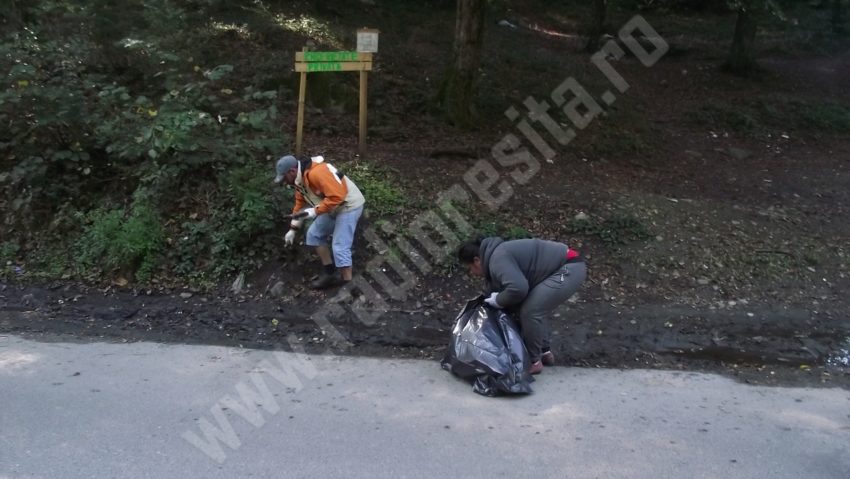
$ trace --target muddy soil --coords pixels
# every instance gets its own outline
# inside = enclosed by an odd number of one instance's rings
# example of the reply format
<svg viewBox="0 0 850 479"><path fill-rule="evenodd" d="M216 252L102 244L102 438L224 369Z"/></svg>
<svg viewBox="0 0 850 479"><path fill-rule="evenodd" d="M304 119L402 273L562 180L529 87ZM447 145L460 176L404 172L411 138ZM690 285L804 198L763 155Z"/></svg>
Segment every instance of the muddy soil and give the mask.
<svg viewBox="0 0 850 479"><path fill-rule="evenodd" d="M138 291L102 290L70 285L56 285L46 288L0 285L0 332L51 341L154 341L274 349L304 348L306 352L440 360L445 351L451 326L463 300L476 293L458 283L457 295L427 296L412 309L402 305L381 315L374 326L365 326L352 315L331 319L331 324L346 342L334 341L334 335L309 317L327 299L323 293L310 293L295 304L258 295L203 295L182 291ZM850 387L850 320L838 311L808 311L764 304L735 305L722 310L707 311L689 306L649 304L628 307L608 304L581 297L560 309L553 321L553 348L560 366L584 367L685 369L720 373L751 384Z"/></svg>

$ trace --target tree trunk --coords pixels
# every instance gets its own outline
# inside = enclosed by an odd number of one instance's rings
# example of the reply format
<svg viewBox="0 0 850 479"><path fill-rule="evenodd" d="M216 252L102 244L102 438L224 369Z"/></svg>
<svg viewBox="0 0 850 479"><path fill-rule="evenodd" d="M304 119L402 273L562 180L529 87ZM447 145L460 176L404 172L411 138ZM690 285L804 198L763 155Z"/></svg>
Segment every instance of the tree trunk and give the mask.
<svg viewBox="0 0 850 479"><path fill-rule="evenodd" d="M594 52L599 48L601 37L608 31L608 0L593 0L593 7L590 22L591 24L588 35L587 43L585 47L585 51Z"/></svg>
<svg viewBox="0 0 850 479"><path fill-rule="evenodd" d="M7 24L12 29L16 30L22 27L24 23L24 15L22 3L24 3L20 0L12 0L11 4L7 8L5 14L0 13L0 17L3 21L3 24Z"/></svg>
<svg viewBox="0 0 850 479"><path fill-rule="evenodd" d="M444 79L439 96L439 104L449 120L454 124L460 126L466 126L471 125L475 117L474 101L475 97L475 82L480 62L483 39L483 34L486 0L457 0L457 10L452 63Z"/></svg>
<svg viewBox="0 0 850 479"><path fill-rule="evenodd" d="M749 4L739 10L735 30L734 37L729 56L726 65L729 71L735 74L745 76L751 75L756 69L756 65L754 49L758 23L758 16L753 4L750 1Z"/></svg>
<svg viewBox="0 0 850 479"><path fill-rule="evenodd" d="M832 29L835 34L840 35L844 33L844 8L842 0L832 0Z"/></svg>

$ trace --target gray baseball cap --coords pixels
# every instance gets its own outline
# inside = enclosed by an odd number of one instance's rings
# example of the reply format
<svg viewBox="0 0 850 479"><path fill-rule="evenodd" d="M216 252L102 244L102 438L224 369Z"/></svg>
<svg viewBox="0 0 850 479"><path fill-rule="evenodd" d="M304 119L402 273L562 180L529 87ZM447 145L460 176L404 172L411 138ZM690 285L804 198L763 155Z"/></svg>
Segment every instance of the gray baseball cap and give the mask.
<svg viewBox="0 0 850 479"><path fill-rule="evenodd" d="M276 175L274 179L274 183L280 183L283 179L287 172L289 172L292 168L297 167L298 163L297 159L291 155L281 157L276 164Z"/></svg>

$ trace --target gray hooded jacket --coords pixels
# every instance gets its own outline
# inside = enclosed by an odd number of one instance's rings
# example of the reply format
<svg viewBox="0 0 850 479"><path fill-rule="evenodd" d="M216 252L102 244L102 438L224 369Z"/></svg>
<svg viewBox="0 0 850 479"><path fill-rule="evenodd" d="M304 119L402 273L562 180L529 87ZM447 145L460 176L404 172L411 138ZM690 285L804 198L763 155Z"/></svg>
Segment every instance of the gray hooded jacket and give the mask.
<svg viewBox="0 0 850 479"><path fill-rule="evenodd" d="M483 239L479 250L485 282L491 291L499 292L496 300L501 307L508 308L518 305L525 299L531 289L558 270L566 261L568 246L562 243L536 239L526 239L507 241L497 237Z"/></svg>

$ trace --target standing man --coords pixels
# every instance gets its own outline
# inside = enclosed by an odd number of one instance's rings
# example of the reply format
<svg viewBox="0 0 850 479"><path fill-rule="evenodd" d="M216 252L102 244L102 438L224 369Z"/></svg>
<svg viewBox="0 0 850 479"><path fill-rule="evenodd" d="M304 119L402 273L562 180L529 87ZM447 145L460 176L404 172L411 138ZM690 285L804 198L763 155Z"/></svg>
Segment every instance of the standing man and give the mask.
<svg viewBox="0 0 850 479"><path fill-rule="evenodd" d="M458 251L458 258L472 276L483 277L490 295L483 301L494 308L505 309L517 315L521 328L521 334L531 359L530 374L539 374L543 369L543 365L554 365L555 359L550 347L550 336L549 317L556 308L572 296L586 279L586 265L578 252L569 248L566 244L538 239L526 239L505 241L497 236L465 242Z"/></svg>
<svg viewBox="0 0 850 479"><path fill-rule="evenodd" d="M364 209L365 199L359 189L350 179L324 160L322 156L299 160L289 154L279 159L276 165L275 183L295 186L295 204L292 211L293 219L290 224L290 229L284 238L286 246L293 245L297 231L302 227L303 219L314 219L306 234L306 245L315 247L324 269L318 279L311 283L313 289L324 289L352 280L352 255L351 250L358 221Z"/></svg>

